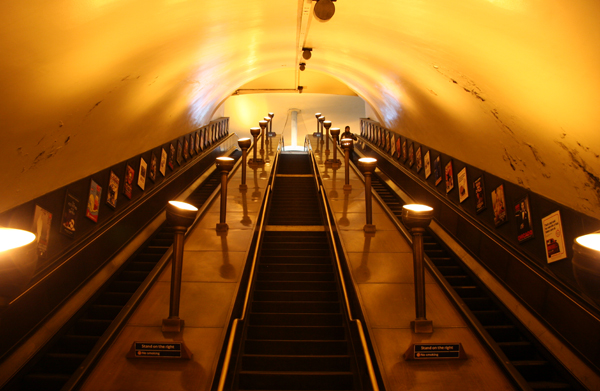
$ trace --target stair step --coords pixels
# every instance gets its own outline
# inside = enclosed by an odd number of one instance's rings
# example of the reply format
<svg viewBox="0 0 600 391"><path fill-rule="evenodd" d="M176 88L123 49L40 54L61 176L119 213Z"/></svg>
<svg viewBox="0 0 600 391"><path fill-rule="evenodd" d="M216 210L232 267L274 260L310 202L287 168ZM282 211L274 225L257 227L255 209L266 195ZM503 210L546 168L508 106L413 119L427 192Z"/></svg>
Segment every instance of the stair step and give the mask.
<svg viewBox="0 0 600 391"><path fill-rule="evenodd" d="M338 301L330 302L300 302L294 301L290 302L274 301L256 301L252 303L252 312L257 313L340 313L340 305Z"/></svg>
<svg viewBox="0 0 600 391"><path fill-rule="evenodd" d="M488 297L464 297L463 300L468 307L473 311L477 311L495 309L496 307L493 301Z"/></svg>
<svg viewBox="0 0 600 391"><path fill-rule="evenodd" d="M289 263L283 264L262 264L262 261L258 268L258 272L272 272L301 273L305 273L314 272L318 273L331 272L332 270L332 264L293 264Z"/></svg>
<svg viewBox="0 0 600 391"><path fill-rule="evenodd" d="M275 273L267 272L262 272L257 275L257 281L306 281L310 282L329 281L334 281L334 276L333 272L321 273L291 273L279 272Z"/></svg>
<svg viewBox="0 0 600 391"><path fill-rule="evenodd" d="M517 341L521 340L520 333L517 328L513 325L495 325L490 326L484 326L484 328L496 342L504 342Z"/></svg>
<svg viewBox="0 0 600 391"><path fill-rule="evenodd" d="M256 281L255 289L262 290L272 290L283 291L287 290L292 291L337 291L337 287L334 281Z"/></svg>
<svg viewBox="0 0 600 391"><path fill-rule="evenodd" d="M249 325L256 325L283 326L341 326L343 323L343 315L339 313L335 314L319 313L312 313L308 314L304 313L283 313L279 314L261 313L249 313Z"/></svg>
<svg viewBox="0 0 600 391"><path fill-rule="evenodd" d="M307 327L287 326L255 326L249 325L247 331L247 337L251 339L276 340L345 340L346 337L344 328L340 326L311 326Z"/></svg>
<svg viewBox="0 0 600 391"><path fill-rule="evenodd" d="M241 371L239 377L239 388L246 390L311 390L315 389L328 390L346 390L353 389L353 376L352 372L278 372L256 371Z"/></svg>
<svg viewBox="0 0 600 391"><path fill-rule="evenodd" d="M272 355L244 355L242 358L242 371L259 371L263 370L274 371L303 372L337 372L342 371L347 372L351 372L351 357L348 355L325 355L321 356L299 355L290 356Z"/></svg>
<svg viewBox="0 0 600 391"><path fill-rule="evenodd" d="M71 375L85 359L87 356L86 354L64 353L47 353L40 361L37 366L38 372L43 373L48 373Z"/></svg>
<svg viewBox="0 0 600 391"><path fill-rule="evenodd" d="M325 256L299 256L294 253L290 253L277 255L268 256L261 253L260 264L268 264L272 263L279 264L325 264L331 265L331 258L329 254Z"/></svg>
<svg viewBox="0 0 600 391"><path fill-rule="evenodd" d="M534 358L537 354L533 346L530 342L526 341L508 341L506 342L498 342L498 345L509 359L510 360L520 360Z"/></svg>
<svg viewBox="0 0 600 391"><path fill-rule="evenodd" d="M474 315L475 315L482 325L486 326L487 325L495 325L510 324L510 321L502 311L498 310L482 310L478 311L472 311Z"/></svg>
<svg viewBox="0 0 600 391"><path fill-rule="evenodd" d="M340 299L337 291L278 291L270 290L260 291L256 290L253 296L253 300L258 301L336 301Z"/></svg>
<svg viewBox="0 0 600 391"><path fill-rule="evenodd" d="M345 340L262 340L246 339L244 346L244 353L249 354L290 355L292 354L320 356L318 355L344 355L348 353L348 347Z"/></svg>
<svg viewBox="0 0 600 391"><path fill-rule="evenodd" d="M547 361L543 360L518 360L516 361L511 361L511 363L527 381L543 381L552 378L553 373L552 372L553 370Z"/></svg>

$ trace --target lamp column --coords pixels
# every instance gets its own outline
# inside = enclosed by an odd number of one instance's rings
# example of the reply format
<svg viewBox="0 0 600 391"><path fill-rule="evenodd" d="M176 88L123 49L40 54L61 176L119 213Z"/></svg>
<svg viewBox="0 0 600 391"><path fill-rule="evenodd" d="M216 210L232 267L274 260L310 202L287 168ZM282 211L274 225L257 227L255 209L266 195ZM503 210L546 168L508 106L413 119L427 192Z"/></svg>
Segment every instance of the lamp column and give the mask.
<svg viewBox="0 0 600 391"><path fill-rule="evenodd" d="M247 156L247 152L249 148L251 145L251 139L249 138L242 138L238 140L238 144L240 148L241 148L243 153L242 160L242 178L241 183L239 187L240 190L246 190L248 187L246 183Z"/></svg>
<svg viewBox="0 0 600 391"><path fill-rule="evenodd" d="M359 161L359 167L363 173L365 178L365 192L366 214L366 223L364 227L364 231L368 233L372 233L376 232L376 226L372 222L372 205L371 182L371 176L375 169L376 168L377 160L373 158L360 158Z"/></svg>
<svg viewBox="0 0 600 391"><path fill-rule="evenodd" d="M261 129L258 127L254 127L250 129L250 132L254 139L254 141L253 146L254 144L253 153L253 158L251 162L251 163L256 164L262 163L264 159L260 158L262 159L257 158L257 139L261 132Z"/></svg>
<svg viewBox="0 0 600 391"><path fill-rule="evenodd" d="M317 130L314 134L313 132L313 136L317 137L321 137L320 131L320 122L319 117L323 116L322 115L321 113L316 113L315 115L317 122Z"/></svg>
<svg viewBox="0 0 600 391"><path fill-rule="evenodd" d="M265 132L268 122L269 121L263 120L258 122L261 130L261 148L260 152L261 156L264 156L264 143L266 132Z"/></svg>
<svg viewBox="0 0 600 391"><path fill-rule="evenodd" d="M426 319L425 287L424 270L424 256L423 235L428 227L433 216L433 208L425 205L413 204L403 205L401 217L404 225L410 230L412 237L414 272L415 299L416 319L410 323L414 333L433 333L433 328L432 321Z"/></svg>
<svg viewBox="0 0 600 391"><path fill-rule="evenodd" d="M337 146L339 138L340 130L340 128L331 128L330 132L333 140L333 158L331 162L332 163L332 167L339 167L341 163L339 159L337 157Z"/></svg>
<svg viewBox="0 0 600 391"><path fill-rule="evenodd" d="M270 119L270 125L269 123L270 128L269 133L269 137L274 137L275 135L275 134L272 129L274 114L275 116L275 114L271 112L267 114Z"/></svg>
<svg viewBox="0 0 600 391"><path fill-rule="evenodd" d="M221 200L220 217L220 221L216 227L217 232L224 232L228 230L228 226L226 222L227 191L228 174L233 167L235 162L233 158L227 157L218 157L216 160L216 164L217 170L221 170Z"/></svg>
<svg viewBox="0 0 600 391"><path fill-rule="evenodd" d="M341 145L345 152L345 183L343 189L346 190L350 190L353 188L352 187L349 182L349 178L350 168L349 163L350 155L353 145L353 139L345 138L341 140Z"/></svg>
<svg viewBox="0 0 600 391"><path fill-rule="evenodd" d="M198 210L195 206L187 203L176 201L169 201L166 210L166 217L167 223L173 227L175 234L173 247L172 266L170 293L170 298L169 317L162 322L162 331L179 333L184 325L184 321L179 316L180 299L182 272L182 267L184 248L184 235L187 230L195 220Z"/></svg>
<svg viewBox="0 0 600 391"><path fill-rule="evenodd" d="M323 130L323 124L325 120L325 116L321 115L318 119L320 127L320 131L321 143L324 143Z"/></svg>
<svg viewBox="0 0 600 391"><path fill-rule="evenodd" d="M325 128L326 132L326 137L325 135L326 142L326 146L325 153L328 154L329 154L330 150L329 149L329 129L331 128L332 122L330 121L323 121L323 127Z"/></svg>

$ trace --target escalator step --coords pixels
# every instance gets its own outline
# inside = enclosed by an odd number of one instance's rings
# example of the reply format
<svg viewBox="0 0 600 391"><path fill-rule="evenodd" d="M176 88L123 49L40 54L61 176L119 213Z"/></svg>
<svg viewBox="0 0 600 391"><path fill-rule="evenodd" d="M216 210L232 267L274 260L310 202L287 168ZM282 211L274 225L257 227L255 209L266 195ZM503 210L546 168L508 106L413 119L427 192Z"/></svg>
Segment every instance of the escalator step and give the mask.
<svg viewBox="0 0 600 391"><path fill-rule="evenodd" d="M118 305L101 305L92 305L86 313L86 317L92 319L114 319L119 313L123 307Z"/></svg>
<svg viewBox="0 0 600 391"><path fill-rule="evenodd" d="M59 347L60 352L67 353L82 353L87 354L91 351L98 340L98 337L94 336L78 335L66 335L61 338L59 344L56 345Z"/></svg>
<svg viewBox="0 0 600 391"><path fill-rule="evenodd" d="M345 329L341 326L312 326L308 327L286 326L248 326L247 335L249 339L276 340L345 340Z"/></svg>
<svg viewBox="0 0 600 391"><path fill-rule="evenodd" d="M49 391L60 390L63 386L69 379L71 375L57 374L33 373L25 376L24 383L25 389L30 390L40 390Z"/></svg>
<svg viewBox="0 0 600 391"><path fill-rule="evenodd" d="M348 390L353 389L353 376L352 372L288 372L247 371L241 371L239 377L239 390Z"/></svg>
<svg viewBox="0 0 600 391"><path fill-rule="evenodd" d="M253 325L280 326L341 326L343 321L343 315L338 313L336 314L318 314L312 313L308 314L300 313L293 314L287 313L274 314L264 313L250 313L249 318L249 324Z"/></svg>
<svg viewBox="0 0 600 391"><path fill-rule="evenodd" d="M257 281L305 281L309 282L330 281L334 281L334 275L332 272L322 273L289 273L279 272L275 273L267 272L262 272L257 275Z"/></svg>
<svg viewBox="0 0 600 391"><path fill-rule="evenodd" d="M504 342L517 341L521 340L519 330L513 325L498 325L494 326L484 326L484 328L492 337L496 342Z"/></svg>
<svg viewBox="0 0 600 391"><path fill-rule="evenodd" d="M247 354L253 354L288 355L292 354L317 356L320 355L343 355L348 353L348 347L346 341L342 340L260 340L246 339L243 351Z"/></svg>
<svg viewBox="0 0 600 391"><path fill-rule="evenodd" d="M267 291L255 290L254 293L253 300L258 301L335 301L339 300L339 296L337 291L274 291L276 290Z"/></svg>
<svg viewBox="0 0 600 391"><path fill-rule="evenodd" d="M481 323L483 326L490 325L495 325L508 324L511 322L502 311L498 310L482 310L480 311L472 311L473 313Z"/></svg>
<svg viewBox="0 0 600 391"><path fill-rule="evenodd" d="M113 321L111 320L93 319L79 319L74 326L71 334L79 335L92 336L101 336L106 330L111 323Z"/></svg>
<svg viewBox="0 0 600 391"><path fill-rule="evenodd" d="M347 372L351 371L351 357L347 355L338 356L332 355L315 356L305 355L288 356L274 355L244 355L242 359L242 371L260 371L267 367L271 371L291 371L296 372L300 371L321 372Z"/></svg>
<svg viewBox="0 0 600 391"><path fill-rule="evenodd" d="M283 291L287 290L292 291L337 291L337 285L332 281L312 281L308 282L306 281L302 282L294 281L256 281L256 289L261 290L272 290Z"/></svg>
<svg viewBox="0 0 600 391"><path fill-rule="evenodd" d="M552 378L551 368L547 361L543 360L525 360L521 361L511 361L511 363L521 374L527 381L543 381Z"/></svg>
<svg viewBox="0 0 600 391"><path fill-rule="evenodd" d="M293 254L288 254L284 255L274 255L272 256L262 255L260 259L261 264L275 263L280 264L298 264L302 263L309 264L331 264L331 258L328 256L296 256Z"/></svg>
<svg viewBox="0 0 600 391"><path fill-rule="evenodd" d="M291 302L279 301L257 301L252 303L252 312L257 313L340 313L340 306L339 302L316 302L318 301L307 302L295 301Z"/></svg>
<svg viewBox="0 0 600 391"><path fill-rule="evenodd" d="M271 272L302 273L317 273L332 272L332 264L297 264L285 263L283 264L263 264L259 265L258 270L260 272Z"/></svg>
<svg viewBox="0 0 600 391"><path fill-rule="evenodd" d="M104 305L119 305L123 306L128 302L131 297L131 294L127 292L103 292L99 297L96 302L97 304Z"/></svg>
<svg viewBox="0 0 600 391"><path fill-rule="evenodd" d="M526 341L509 341L507 342L498 342L498 345L509 359L510 360L528 359L536 357L536 352L533 346L530 342Z"/></svg>
<svg viewBox="0 0 600 391"><path fill-rule="evenodd" d="M492 300L488 297L464 297L463 300L468 307L473 311L490 310L496 308Z"/></svg>
<svg viewBox="0 0 600 391"><path fill-rule="evenodd" d="M36 368L38 373L46 373L63 374L68 375L73 373L85 359L88 356L85 354L63 353L47 353L44 357L37 365Z"/></svg>

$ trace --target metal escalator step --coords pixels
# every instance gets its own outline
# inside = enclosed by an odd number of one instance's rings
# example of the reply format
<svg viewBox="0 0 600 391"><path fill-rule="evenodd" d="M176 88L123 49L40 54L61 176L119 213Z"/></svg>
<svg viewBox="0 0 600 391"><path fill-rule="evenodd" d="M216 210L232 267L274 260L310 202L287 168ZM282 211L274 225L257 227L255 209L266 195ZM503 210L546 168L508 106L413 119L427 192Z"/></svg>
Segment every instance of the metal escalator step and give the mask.
<svg viewBox="0 0 600 391"><path fill-rule="evenodd" d="M282 255L262 255L260 259L261 265L274 263L275 264L307 264L311 265L318 264L326 264L331 265L331 260L330 256L308 256L289 254L290 253Z"/></svg>
<svg viewBox="0 0 600 391"><path fill-rule="evenodd" d="M85 359L87 356L86 354L64 353L56 353L52 352L45 355L36 366L36 372L49 374L51 373L68 375L73 373Z"/></svg>
<svg viewBox="0 0 600 391"><path fill-rule="evenodd" d="M289 326L255 326L249 325L247 331L247 337L250 339L275 340L323 340L327 341L332 340L344 340L346 339L344 326L311 326L307 327Z"/></svg>
<svg viewBox="0 0 600 391"><path fill-rule="evenodd" d="M308 314L304 313L250 313L249 318L249 325L264 326L341 326L343 323L343 315L340 313L335 314L321 313L312 313Z"/></svg>
<svg viewBox="0 0 600 391"><path fill-rule="evenodd" d="M348 347L345 340L311 340L307 339L303 340L264 340L246 339L244 346L244 352L248 354L259 354L282 355L296 354L301 355L311 355L315 356L322 355L342 355L348 353Z"/></svg>
<svg viewBox="0 0 600 391"><path fill-rule="evenodd" d="M261 290L270 290L283 291L287 290L292 291L337 291L337 287L334 281L256 281L256 289Z"/></svg>
<svg viewBox="0 0 600 391"><path fill-rule="evenodd" d="M331 264L301 264L285 263L281 264L275 263L269 263L265 264L261 263L258 268L258 272L305 272L303 273L312 272L331 272L333 267Z"/></svg>
<svg viewBox="0 0 600 391"><path fill-rule="evenodd" d="M239 388L247 390L259 390L263 389L276 390L344 390L353 389L353 372L281 372L259 371L241 371L239 375Z"/></svg>
<svg viewBox="0 0 600 391"><path fill-rule="evenodd" d="M527 359L536 357L537 353L534 348L532 344L528 341L508 341L506 342L498 342L498 345L509 359L510 360Z"/></svg>
<svg viewBox="0 0 600 391"><path fill-rule="evenodd" d="M308 302L294 301L290 302L280 301L254 301L251 308L253 313L277 313L281 314L286 313L323 313L336 314L341 312L340 303L336 301L330 302L324 302L314 301Z"/></svg>
<svg viewBox="0 0 600 391"><path fill-rule="evenodd" d="M484 328L491 336L496 342L521 341L520 333L517 328L513 325L509 324L510 325L496 325L484 326Z"/></svg>
<svg viewBox="0 0 600 391"><path fill-rule="evenodd" d="M114 319L118 314L122 310L123 306L117 305L101 305L97 304L99 305L94 305L90 307L86 313L86 317L92 319Z"/></svg>
<svg viewBox="0 0 600 391"><path fill-rule="evenodd" d="M498 310L482 310L478 311L472 311L474 315L475 315L482 325L490 325L509 324L510 321L502 311Z"/></svg>
<svg viewBox="0 0 600 391"><path fill-rule="evenodd" d="M334 281L334 276L333 272L319 273L291 273L279 272L275 273L267 272L262 272L257 275L257 281L306 281L310 282L327 281Z"/></svg>
<svg viewBox="0 0 600 391"><path fill-rule="evenodd" d="M348 355L324 355L320 356L300 355L280 356L282 355L244 355L242 358L242 371L260 371L267 367L271 371L308 372L351 372L351 357Z"/></svg>
<svg viewBox="0 0 600 391"><path fill-rule="evenodd" d="M335 301L339 300L339 295L337 291L294 291L262 290L255 290L253 294L253 300L258 301Z"/></svg>

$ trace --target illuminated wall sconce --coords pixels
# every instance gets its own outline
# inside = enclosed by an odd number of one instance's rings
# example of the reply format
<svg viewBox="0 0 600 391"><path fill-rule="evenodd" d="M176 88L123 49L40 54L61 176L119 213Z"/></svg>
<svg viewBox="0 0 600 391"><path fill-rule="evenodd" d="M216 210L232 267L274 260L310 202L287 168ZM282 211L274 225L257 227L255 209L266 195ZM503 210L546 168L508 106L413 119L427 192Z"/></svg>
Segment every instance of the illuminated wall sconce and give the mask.
<svg viewBox="0 0 600 391"><path fill-rule="evenodd" d="M349 177L350 169L349 162L350 156L353 146L353 139L347 138L343 138L341 141L341 145L345 152L345 182L343 190L347 191L353 189L349 182Z"/></svg>
<svg viewBox="0 0 600 391"><path fill-rule="evenodd" d="M23 230L10 228L0 227L0 267L3 271L12 269L16 271L22 269L18 266L21 265L22 258L21 250L27 251L25 247L33 243L37 236L31 232ZM0 285L0 309L7 307L12 299L19 293L10 288L15 284L14 276L8 273L3 273L0 276L1 287ZM28 283L33 274L33 268L30 276L29 274L26 278Z"/></svg>
<svg viewBox="0 0 600 391"><path fill-rule="evenodd" d="M235 163L235 159L228 157L218 157L216 160L216 164L217 170L221 171L221 198L220 217L220 221L216 227L217 232L225 232L228 230L228 226L226 222L227 193L228 174L232 169Z"/></svg>
<svg viewBox="0 0 600 391"><path fill-rule="evenodd" d="M376 226L372 222L372 205L371 182L371 176L374 171L376 167L377 161L375 158L361 158L358 162L359 169L363 172L365 179L365 192L366 214L366 223L364 227L364 231L368 233L376 233Z"/></svg>
<svg viewBox="0 0 600 391"><path fill-rule="evenodd" d="M582 236L575 239L573 245L573 250L572 265L575 278L582 291L592 299L598 305L600 305L600 233L594 233Z"/></svg>
<svg viewBox="0 0 600 391"><path fill-rule="evenodd" d="M185 321L179 317L180 298L184 247L184 237L185 233L195 220L198 210L195 206L184 202L174 201L169 201L166 210L166 217L167 223L173 227L175 234L173 248L171 281L170 300L169 318L163 319L162 326L162 331L179 333L182 329Z"/></svg>
<svg viewBox="0 0 600 391"><path fill-rule="evenodd" d="M259 127L254 127L250 129L250 132L254 139L253 146L254 144L253 153L253 158L250 163L253 164L259 164L264 163L263 159L261 158L257 158L257 139L261 132L261 128Z"/></svg>
<svg viewBox="0 0 600 391"><path fill-rule="evenodd" d="M246 183L247 156L247 152L251 145L251 139L249 138L242 138L238 140L238 144L240 148L241 148L243 153L242 160L242 178L241 183L239 187L240 190L246 190L248 187Z"/></svg>
<svg viewBox="0 0 600 391"><path fill-rule="evenodd" d="M426 314L424 268L424 259L423 236L433 217L433 208L425 205L415 204L409 204L403 206L401 217L403 224L411 231L413 242L413 259L414 275L415 297L416 319L410 323L414 333L433 333L433 327L432 321L426 319Z"/></svg>

